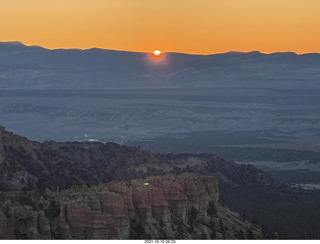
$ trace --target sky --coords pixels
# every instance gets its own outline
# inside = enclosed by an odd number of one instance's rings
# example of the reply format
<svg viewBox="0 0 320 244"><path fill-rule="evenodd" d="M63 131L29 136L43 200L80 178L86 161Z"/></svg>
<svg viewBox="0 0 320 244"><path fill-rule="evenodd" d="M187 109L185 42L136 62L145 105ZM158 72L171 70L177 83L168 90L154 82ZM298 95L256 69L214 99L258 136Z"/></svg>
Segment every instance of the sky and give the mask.
<svg viewBox="0 0 320 244"><path fill-rule="evenodd" d="M0 41L20 41L27 45L39 45L50 49L61 48L76 48L85 49L95 47L109 49L148 52L158 49L164 52L178 52L198 54L204 54L219 53L231 51L241 51L246 52L256 50L266 53L292 51L298 53L320 52L320 0L0 0Z"/></svg>

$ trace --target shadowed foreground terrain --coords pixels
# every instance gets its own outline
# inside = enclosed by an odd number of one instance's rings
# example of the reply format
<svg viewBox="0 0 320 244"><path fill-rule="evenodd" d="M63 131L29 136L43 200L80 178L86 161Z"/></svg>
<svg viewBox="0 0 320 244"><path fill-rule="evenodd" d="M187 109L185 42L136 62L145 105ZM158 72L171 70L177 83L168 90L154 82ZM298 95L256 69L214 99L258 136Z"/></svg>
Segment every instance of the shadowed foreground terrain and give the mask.
<svg viewBox="0 0 320 244"><path fill-rule="evenodd" d="M263 172L250 165L239 165L222 159L215 155L204 154L200 155L184 154L155 154L138 148L121 146L113 143L80 143L34 142L11 133L0 127L1 221L1 233L12 233L12 236L2 236L2 238L146 238L184 238L188 239L211 238L278 238L307 238L314 239L319 238L319 194L292 188L279 184ZM96 232L93 228L89 229L87 219L79 219L79 215L84 216L100 216L107 215L109 219L126 217L117 225L117 221L110 221L110 226L104 226L105 233ZM258 228L246 221L247 218L262 225L263 237ZM221 205L225 204L231 209L240 213L242 218ZM181 196L181 204L171 197ZM112 201L103 201L104 197L111 197ZM218 201L218 184L220 191L220 200ZM99 217L94 224L99 225ZM134 180L149 177L145 180Z"/></svg>

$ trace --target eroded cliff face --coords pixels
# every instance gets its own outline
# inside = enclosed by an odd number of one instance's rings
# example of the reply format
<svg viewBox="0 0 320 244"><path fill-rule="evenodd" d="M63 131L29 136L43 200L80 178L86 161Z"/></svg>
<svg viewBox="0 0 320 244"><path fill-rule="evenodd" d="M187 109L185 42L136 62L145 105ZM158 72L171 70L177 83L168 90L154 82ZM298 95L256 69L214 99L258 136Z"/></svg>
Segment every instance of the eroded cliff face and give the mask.
<svg viewBox="0 0 320 244"><path fill-rule="evenodd" d="M154 239L165 238L185 239L238 238L240 231L248 236L250 231L257 238L262 238L261 233L258 228L242 220L234 213L220 206L218 202L219 194L217 182L213 176L199 176L186 173L181 175L155 176L149 177L144 180L132 180L128 182L118 182L114 181L94 186L79 186L55 193L48 190L41 192L36 191L26 192L13 192L1 193L0 232L0 239L129 239L150 238Z"/></svg>

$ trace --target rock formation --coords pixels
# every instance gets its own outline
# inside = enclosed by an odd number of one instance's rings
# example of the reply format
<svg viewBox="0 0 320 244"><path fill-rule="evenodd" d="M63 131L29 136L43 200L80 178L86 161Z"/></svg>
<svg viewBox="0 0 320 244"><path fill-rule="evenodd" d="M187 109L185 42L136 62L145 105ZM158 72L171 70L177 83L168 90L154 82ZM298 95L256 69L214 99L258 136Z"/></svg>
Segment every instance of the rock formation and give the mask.
<svg viewBox="0 0 320 244"><path fill-rule="evenodd" d="M318 225L320 213L318 206L320 195L313 192L306 197L306 193L280 184L261 171L250 165L240 165L223 159L216 155L204 154L199 155L189 154L157 154L139 148L122 146L114 143L108 143L72 142L60 143L52 141L42 143L31 141L26 138L10 133L0 126L0 194L10 191L28 191L36 189L42 192L47 188L54 193L80 185L86 185L91 186L109 182L113 180L126 181L145 178L149 176L189 173L214 176L219 181L220 201L241 214L264 225L264 233L267 238L274 238L274 232L280 233L280 238L315 238L320 236ZM184 201L178 202L176 206L170 205L175 199L180 197L181 186L172 184L169 193L166 187L161 187L170 211L177 211L175 215L171 215L172 222L181 223L180 217L186 221L185 212L179 210ZM151 229L146 232L144 231L143 218L140 222L131 217L130 222L129 237L140 239L141 235L134 233L153 233ZM197 235L199 239L204 232L206 236L222 238L218 230L217 235L204 230L196 235L184 234L178 238L193 238ZM128 196L121 194L130 217L135 215ZM171 225L180 230L173 233L189 233L191 224L187 220L189 228L184 225ZM119 185L115 184L115 193L126 192L126 182ZM54 228L50 228L51 238L58 238ZM2 231L6 226L1 215L0 224ZM68 221L61 218L61 226L67 226ZM133 198L132 203L139 204L140 198ZM67 236L65 229L59 227L63 236ZM47 227L43 230L38 230L38 233L48 233ZM239 240L245 236L244 232L239 232ZM224 226L222 224L211 221L212 225ZM303 212L308 208L308 215L298 214ZM187 192L183 192L184 196L194 197ZM110 230L109 236L114 236L114 230ZM202 205L190 209L202 209ZM43 210L47 217L45 208L32 208ZM189 184L188 188L193 189L195 185ZM39 217L35 218L44 220L40 212ZM23 238L24 233L20 236L14 235L18 238ZM54 223L50 219L50 224L55 227ZM158 194L157 189L151 194ZM192 230L198 229L193 225ZM165 210L162 215L168 214ZM149 220L148 214L144 217ZM192 207L189 202L187 207ZM141 196L146 192L140 192ZM219 210L219 204L215 207ZM56 210L56 206L50 208ZM32 220L31 216L28 221Z"/></svg>
<svg viewBox="0 0 320 244"><path fill-rule="evenodd" d="M107 183L91 186L82 185L58 192L52 192L47 189L42 192L38 190L19 192L1 192L0 211L0 239L6 239L150 239L209 239L213 238L224 239L235 239L239 237L239 233L243 233L244 238L263 238L260 229L246 221L241 220L236 213L232 212L218 203L219 195L217 180L211 176L199 176L187 173L180 175L152 176L143 180L137 179L128 182L112 181Z"/></svg>

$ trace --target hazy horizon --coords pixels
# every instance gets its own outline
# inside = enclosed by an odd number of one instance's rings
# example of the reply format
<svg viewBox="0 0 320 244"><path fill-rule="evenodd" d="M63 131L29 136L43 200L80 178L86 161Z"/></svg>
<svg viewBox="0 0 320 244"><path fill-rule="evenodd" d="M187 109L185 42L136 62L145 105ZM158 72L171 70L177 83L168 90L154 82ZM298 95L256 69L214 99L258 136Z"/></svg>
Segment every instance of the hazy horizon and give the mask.
<svg viewBox="0 0 320 244"><path fill-rule="evenodd" d="M51 48L44 46L36 44L27 44L21 41L17 40L0 40L0 45L1 43L10 44L18 44L16 45L22 44L23 46L30 47L40 47L49 50L84 50L82 51L93 49L98 49L110 51L128 52L131 53L151 53L154 51L145 52L147 51L134 51L122 49L116 49L106 48L97 46L87 47L89 48L65 47L61 47ZM167 52L160 49L161 53L175 53L180 54L193 55L206 56L219 54L234 53L247 53L258 52L265 55L279 53L293 53L297 55L314 54L320 54L320 50L319 52L306 52L302 53L291 51L281 51L267 52L263 52L259 50L251 50L247 51L237 50L231 50L223 52L209 53L205 54L201 53L192 53L173 51L169 51Z"/></svg>

